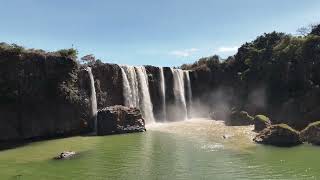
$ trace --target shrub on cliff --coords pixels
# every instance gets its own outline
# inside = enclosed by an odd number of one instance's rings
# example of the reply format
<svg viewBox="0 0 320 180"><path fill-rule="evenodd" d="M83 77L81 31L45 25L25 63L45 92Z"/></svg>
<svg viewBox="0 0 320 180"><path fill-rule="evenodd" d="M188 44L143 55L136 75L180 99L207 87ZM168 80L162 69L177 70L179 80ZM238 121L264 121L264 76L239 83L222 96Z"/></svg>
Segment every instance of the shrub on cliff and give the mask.
<svg viewBox="0 0 320 180"><path fill-rule="evenodd" d="M6 52L12 54L20 54L24 52L25 50L25 48L16 44L8 44L3 42L1 43L0 44L0 53L2 53Z"/></svg>
<svg viewBox="0 0 320 180"><path fill-rule="evenodd" d="M62 49L55 52L61 56L70 58L74 59L78 59L77 58L78 51L76 49L72 48L68 49Z"/></svg>

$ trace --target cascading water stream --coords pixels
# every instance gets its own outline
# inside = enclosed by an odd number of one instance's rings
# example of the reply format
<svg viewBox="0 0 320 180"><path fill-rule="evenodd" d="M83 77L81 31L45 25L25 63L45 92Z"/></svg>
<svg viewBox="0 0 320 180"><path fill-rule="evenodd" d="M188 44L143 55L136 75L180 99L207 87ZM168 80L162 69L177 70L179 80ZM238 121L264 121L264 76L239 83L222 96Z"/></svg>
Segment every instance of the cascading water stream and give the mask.
<svg viewBox="0 0 320 180"><path fill-rule="evenodd" d="M122 74L124 81L123 80L124 93L125 105L131 107L135 107L140 108L139 103L139 95L138 90L139 92L138 86L138 82L135 70L136 69L132 66L122 66L121 68Z"/></svg>
<svg viewBox="0 0 320 180"><path fill-rule="evenodd" d="M139 108L141 110L142 114L146 121L146 123L151 123L155 122L153 112L153 106L151 101L148 83L147 73L146 72L145 67L141 66L142 67L122 66L121 68L123 79L123 90L124 95L125 103L126 106L135 107Z"/></svg>
<svg viewBox="0 0 320 180"><path fill-rule="evenodd" d="M188 104L188 117L189 115L189 118L192 113L192 91L191 87L190 74L189 76L190 71L184 71L185 78L186 80L186 84L187 94L188 102L187 100Z"/></svg>
<svg viewBox="0 0 320 180"><path fill-rule="evenodd" d="M147 123L154 123L155 121L153 113L153 105L151 101L148 83L148 79L146 71L144 66L139 66L141 67L135 67L136 70L139 87L139 91L140 105L142 111L145 117Z"/></svg>
<svg viewBox="0 0 320 180"><path fill-rule="evenodd" d="M131 96L132 96L131 88L129 83L128 78L126 74L124 69L122 68L121 67L121 71L123 79L123 89L124 97L130 97L128 98L124 98L125 103L124 101L125 106L132 107L133 107L133 104Z"/></svg>
<svg viewBox="0 0 320 180"><path fill-rule="evenodd" d="M165 90L165 85L164 72L162 66L160 69L160 89L162 101L163 117L165 119L162 119L166 121L166 102L165 97L166 99L165 95L166 97Z"/></svg>
<svg viewBox="0 0 320 180"><path fill-rule="evenodd" d="M94 82L94 78L92 72L91 67L87 67L87 69L86 69L89 75L90 79L91 92L90 96L91 110L91 115L94 122L94 133L97 133L97 105L96 94Z"/></svg>
<svg viewBox="0 0 320 180"><path fill-rule="evenodd" d="M185 95L184 85L183 74L183 70L179 69L171 69L173 73L174 85L174 94L175 98L176 106L181 106L183 112L180 113L184 113L183 116L185 121L187 118L187 109Z"/></svg>

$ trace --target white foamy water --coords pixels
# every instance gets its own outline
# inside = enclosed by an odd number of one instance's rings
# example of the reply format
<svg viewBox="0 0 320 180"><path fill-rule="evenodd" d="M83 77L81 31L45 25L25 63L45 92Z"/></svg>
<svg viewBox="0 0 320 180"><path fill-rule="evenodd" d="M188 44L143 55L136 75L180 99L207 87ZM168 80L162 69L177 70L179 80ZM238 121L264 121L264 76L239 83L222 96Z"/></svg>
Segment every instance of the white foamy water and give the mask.
<svg viewBox="0 0 320 180"><path fill-rule="evenodd" d="M166 97L165 88L165 81L163 69L161 66L160 71L160 87L161 89L160 93L161 92L162 103L163 115L165 121L166 119L166 102L165 95Z"/></svg>
<svg viewBox="0 0 320 180"><path fill-rule="evenodd" d="M196 142L199 149L204 149L208 151L215 151L222 150L226 148L231 149L246 149L250 147L256 145L251 141L256 134L252 131L254 126L226 126L223 121L217 121L204 118L195 118L184 121L181 121L169 123L157 123L150 125L146 126L147 131L156 131L173 134L186 138L192 139Z"/></svg>
<svg viewBox="0 0 320 180"><path fill-rule="evenodd" d="M190 74L189 76L190 71L184 71L184 73L186 80L186 85L188 101L188 113L189 117L192 111L192 91L191 87Z"/></svg>
<svg viewBox="0 0 320 180"><path fill-rule="evenodd" d="M179 69L171 69L173 73L174 87L174 94L175 98L176 106L180 106L178 107L182 108L182 112L176 112L179 113L183 113L184 120L188 119L187 118L187 109L185 95L183 75L184 75L183 70Z"/></svg>
<svg viewBox="0 0 320 180"><path fill-rule="evenodd" d="M148 79L146 71L144 66L135 67L129 66L122 66L121 68L123 79L123 93L125 101L125 105L131 107L136 107L140 109L145 120L146 124L153 123L155 122L153 112L153 106L151 101L148 83Z"/></svg>
<svg viewBox="0 0 320 180"><path fill-rule="evenodd" d="M91 67L87 67L87 71L89 75L90 79L91 94L90 95L91 112L92 117L94 122L94 131L96 134L97 130L97 105L96 94L94 82L94 78L92 72Z"/></svg>

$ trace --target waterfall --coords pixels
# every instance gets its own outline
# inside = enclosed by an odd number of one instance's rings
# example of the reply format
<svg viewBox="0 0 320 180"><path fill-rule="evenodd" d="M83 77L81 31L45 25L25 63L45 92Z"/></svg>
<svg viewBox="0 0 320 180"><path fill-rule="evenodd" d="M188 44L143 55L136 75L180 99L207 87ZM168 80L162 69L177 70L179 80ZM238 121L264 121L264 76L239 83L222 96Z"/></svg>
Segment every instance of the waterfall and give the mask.
<svg viewBox="0 0 320 180"><path fill-rule="evenodd" d="M162 102L163 116L163 120L166 120L166 102L165 97L166 99L165 95L166 97L165 92L165 82L163 69L161 66L160 71L160 84L161 92L160 90L161 94Z"/></svg>
<svg viewBox="0 0 320 180"><path fill-rule="evenodd" d="M176 106L183 106L178 108L182 108L183 113L184 120L187 119L187 109L185 95L183 73L184 75L183 70L179 69L170 69L173 71L174 89L174 94L175 98Z"/></svg>
<svg viewBox="0 0 320 180"><path fill-rule="evenodd" d="M190 74L189 76L190 71L184 71L185 78L186 80L186 84L187 94L188 102L187 100L188 104L188 115L190 118L190 115L192 111L192 91L191 87Z"/></svg>
<svg viewBox="0 0 320 180"><path fill-rule="evenodd" d="M121 68L123 79L124 79L123 82L124 93L125 105L130 107L134 107L141 108L139 107L138 82L136 74L135 69L133 66L122 66Z"/></svg>
<svg viewBox="0 0 320 180"><path fill-rule="evenodd" d="M147 73L146 72L145 67L141 66L139 67L135 67L138 79L139 85L139 98L141 98L140 105L142 111L144 115L146 120L148 123L152 123L155 122L153 114L153 106L151 101L148 83Z"/></svg>
<svg viewBox="0 0 320 180"><path fill-rule="evenodd" d="M130 97L128 98L124 98L125 103L124 101L125 106L132 107L133 105L133 101L131 96L132 96L131 88L129 83L128 78L124 69L122 68L121 67L121 71L123 79L123 91L124 97Z"/></svg>
<svg viewBox="0 0 320 180"><path fill-rule="evenodd" d="M97 104L95 88L93 75L92 72L91 67L87 67L87 71L89 75L90 79L91 91L90 99L91 105L91 112L92 118L94 122L94 132L97 133Z"/></svg>
<svg viewBox="0 0 320 180"><path fill-rule="evenodd" d="M154 122L153 107L150 96L147 73L146 72L145 67L141 66L142 67L122 66L121 68L123 79L123 90L124 95L125 103L126 106L135 107L139 108L141 110L142 114L146 121L146 123L152 123Z"/></svg>

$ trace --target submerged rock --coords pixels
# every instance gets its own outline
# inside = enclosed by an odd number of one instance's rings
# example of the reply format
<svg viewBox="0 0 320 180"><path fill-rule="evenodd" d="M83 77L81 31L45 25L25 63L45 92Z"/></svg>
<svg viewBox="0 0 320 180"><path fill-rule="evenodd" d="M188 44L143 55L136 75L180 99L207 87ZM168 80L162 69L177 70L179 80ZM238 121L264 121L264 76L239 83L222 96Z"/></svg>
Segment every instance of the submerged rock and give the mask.
<svg viewBox="0 0 320 180"><path fill-rule="evenodd" d="M301 131L300 135L302 140L309 143L316 145L320 145L320 121L318 121L313 123L312 123L308 125L305 129Z"/></svg>
<svg viewBox="0 0 320 180"><path fill-rule="evenodd" d="M267 144L277 146L292 146L301 144L302 142L299 135L299 132L295 130L289 126L285 124L276 124L278 125L273 125L266 128L259 133L253 140L258 143L265 144Z"/></svg>
<svg viewBox="0 0 320 180"><path fill-rule="evenodd" d="M256 115L253 121L254 121L254 131L258 132L262 130L271 125L271 122L269 118L263 115Z"/></svg>
<svg viewBox="0 0 320 180"><path fill-rule="evenodd" d="M142 132L146 131L145 126L145 122L143 118L139 109L120 105L115 105L117 106L112 106L99 110L97 120L98 118L98 130L97 134L100 135L118 134L125 133L138 132Z"/></svg>
<svg viewBox="0 0 320 180"><path fill-rule="evenodd" d="M55 157L53 158L57 160L69 159L75 156L77 154L73 151L65 151L61 153L57 156Z"/></svg>
<svg viewBox="0 0 320 180"><path fill-rule="evenodd" d="M233 111L230 116L226 122L227 125L234 126L235 126L252 125L253 123L253 119L255 119L246 112L244 111Z"/></svg>

